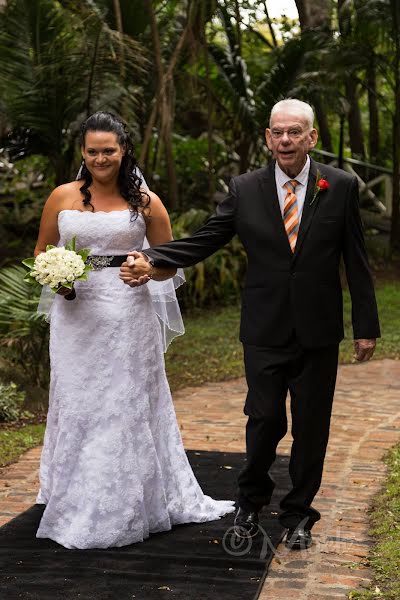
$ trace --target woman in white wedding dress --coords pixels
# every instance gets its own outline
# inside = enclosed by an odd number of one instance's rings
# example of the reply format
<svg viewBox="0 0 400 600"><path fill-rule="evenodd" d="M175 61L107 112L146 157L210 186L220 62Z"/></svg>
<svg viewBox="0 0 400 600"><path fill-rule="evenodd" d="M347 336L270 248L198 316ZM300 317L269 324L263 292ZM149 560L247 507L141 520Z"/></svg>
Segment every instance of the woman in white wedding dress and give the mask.
<svg viewBox="0 0 400 600"><path fill-rule="evenodd" d="M68 548L80 549L118 547L142 541L154 532L166 531L176 524L214 520L234 510L232 501L216 501L203 494L186 458L165 373L161 330L145 278L138 287L131 288L120 281L118 265L90 272L88 281L76 282L76 299L69 301L57 293L51 312L50 339L51 380L48 417L40 470L40 489L37 502L46 505L37 534L38 538L49 538ZM82 126L82 153L84 160L82 179L58 187L52 192L44 207L35 255L46 250L46 244L63 245L76 235L78 248L89 247L92 255L119 257L134 249L141 249L145 235L151 245L167 242L172 236L168 215L159 198L151 192L140 190L141 179L136 175L131 143L124 124L109 113L95 113ZM171 277L174 272L160 272L159 279Z"/></svg>

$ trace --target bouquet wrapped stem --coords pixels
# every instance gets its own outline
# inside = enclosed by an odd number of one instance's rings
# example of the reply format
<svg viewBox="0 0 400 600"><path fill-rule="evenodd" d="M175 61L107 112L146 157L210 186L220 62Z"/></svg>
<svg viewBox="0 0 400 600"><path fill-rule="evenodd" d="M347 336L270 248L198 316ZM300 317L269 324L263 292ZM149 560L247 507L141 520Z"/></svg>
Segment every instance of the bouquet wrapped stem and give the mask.
<svg viewBox="0 0 400 600"><path fill-rule="evenodd" d="M87 280L89 272L93 267L85 262L90 253L90 249L86 248L76 251L76 237L75 237L63 247L58 247L50 245L46 246L46 251L40 254L35 258L27 258L21 262L29 269L24 280L30 283L38 283L41 285L48 285L55 294L63 288L72 290L64 296L67 300L73 300L76 296L74 285L75 281L83 280Z"/></svg>

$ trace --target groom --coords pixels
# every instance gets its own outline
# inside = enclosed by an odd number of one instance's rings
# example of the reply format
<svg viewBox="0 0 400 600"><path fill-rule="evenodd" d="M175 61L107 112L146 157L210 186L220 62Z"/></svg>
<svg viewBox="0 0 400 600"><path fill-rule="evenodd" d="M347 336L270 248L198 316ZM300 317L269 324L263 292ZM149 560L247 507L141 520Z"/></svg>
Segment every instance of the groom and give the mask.
<svg viewBox="0 0 400 600"><path fill-rule="evenodd" d="M121 278L129 285L138 285L156 273L158 267L187 267L205 259L238 234L245 248L249 261L243 293L240 338L243 344L248 391L244 411L248 418L246 429L247 462L238 479L238 509L235 519L235 530L238 536L250 537L258 533L258 511L269 502L275 485L268 471L275 459L277 445L287 432L286 397L290 391L293 441L289 466L292 488L281 502L280 523L287 528L286 545L296 549L309 548L312 542L311 529L321 515L311 504L320 486L329 431L338 360L338 346L343 337L342 295L339 266L343 257L352 303L352 319L356 360L370 360L380 333L374 290L367 259L358 204L358 186L356 178L338 169L314 162L307 153L316 145L318 134L313 125L314 115L310 105L295 99L288 99L277 103L272 109L266 140L275 160L266 167L234 177L231 181L228 195L218 206L215 214L193 236L145 250L145 255L133 252L134 264L123 263Z"/></svg>

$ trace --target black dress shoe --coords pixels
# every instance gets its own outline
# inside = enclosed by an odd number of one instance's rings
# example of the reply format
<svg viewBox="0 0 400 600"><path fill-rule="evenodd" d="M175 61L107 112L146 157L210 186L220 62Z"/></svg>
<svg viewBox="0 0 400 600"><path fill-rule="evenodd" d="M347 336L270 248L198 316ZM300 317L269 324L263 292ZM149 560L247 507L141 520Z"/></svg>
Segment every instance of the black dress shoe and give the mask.
<svg viewBox="0 0 400 600"><path fill-rule="evenodd" d="M258 524L259 520L257 511L247 511L239 507L235 516L234 523L234 531L236 536L242 538L250 538L256 536L259 530Z"/></svg>
<svg viewBox="0 0 400 600"><path fill-rule="evenodd" d="M312 544L312 537L310 529L302 527L298 527L296 528L288 529L285 540L285 544L289 549L298 550L302 550L310 548Z"/></svg>

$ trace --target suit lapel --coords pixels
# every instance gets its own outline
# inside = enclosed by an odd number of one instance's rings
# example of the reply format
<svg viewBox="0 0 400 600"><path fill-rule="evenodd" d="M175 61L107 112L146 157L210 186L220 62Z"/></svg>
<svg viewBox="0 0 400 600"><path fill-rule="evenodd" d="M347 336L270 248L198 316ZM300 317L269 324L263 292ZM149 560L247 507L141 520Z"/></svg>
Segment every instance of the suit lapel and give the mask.
<svg viewBox="0 0 400 600"><path fill-rule="evenodd" d="M310 168L305 200L304 202L302 216L299 229L299 232L293 257L294 261L298 255L305 238L307 232L313 219L318 202L316 200L311 204L315 188L317 172L317 164L310 158Z"/></svg>
<svg viewBox="0 0 400 600"><path fill-rule="evenodd" d="M281 242L285 245L290 255L292 254L283 221L277 192L275 176L275 161L271 161L267 167L263 171L259 179L260 192L262 197L262 201L268 213L269 219L273 222L276 233Z"/></svg>

